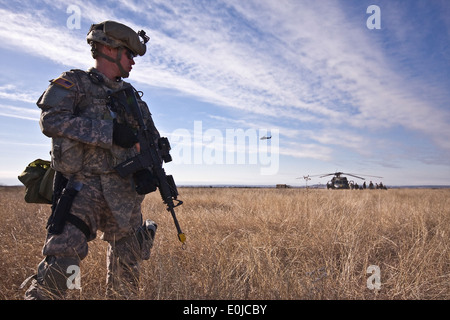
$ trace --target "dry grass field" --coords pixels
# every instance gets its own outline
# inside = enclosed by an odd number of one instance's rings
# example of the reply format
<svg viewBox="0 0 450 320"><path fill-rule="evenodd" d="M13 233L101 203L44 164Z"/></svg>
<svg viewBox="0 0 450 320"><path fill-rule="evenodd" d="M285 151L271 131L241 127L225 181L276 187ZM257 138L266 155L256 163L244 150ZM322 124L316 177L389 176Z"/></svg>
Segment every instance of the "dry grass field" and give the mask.
<svg viewBox="0 0 450 320"><path fill-rule="evenodd" d="M148 195L143 206L144 217L153 219L159 224L151 259L143 263L142 269L140 298L147 299L351 299L450 299L450 189L404 189L352 191L348 190L335 191L295 189L195 188L180 188L180 197L185 203L176 210L180 224L187 237L187 249L182 251L171 216L165 209L157 193ZM42 258L41 250L45 234L44 228L50 209L48 205L26 204L23 200L23 188L0 187L0 248L2 256L0 263L0 299L22 299L24 291L17 289L24 279L35 272L35 267ZM106 244L98 238L89 244L90 255L81 263L82 290L71 290L70 299L104 299L106 268L105 258ZM367 282L371 274L366 271L371 264L380 267L380 290L368 290Z"/></svg>

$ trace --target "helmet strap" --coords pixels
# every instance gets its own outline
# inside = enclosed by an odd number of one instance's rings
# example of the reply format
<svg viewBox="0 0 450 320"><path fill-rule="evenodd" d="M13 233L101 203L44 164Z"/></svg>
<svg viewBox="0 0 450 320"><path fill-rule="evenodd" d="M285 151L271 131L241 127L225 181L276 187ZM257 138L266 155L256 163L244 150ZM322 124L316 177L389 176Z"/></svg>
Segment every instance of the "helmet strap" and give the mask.
<svg viewBox="0 0 450 320"><path fill-rule="evenodd" d="M118 51L117 56L115 62L119 69L122 78L127 78L129 76L129 72L125 71L123 67L120 62L124 48L122 47L120 47Z"/></svg>
<svg viewBox="0 0 450 320"><path fill-rule="evenodd" d="M123 78L127 78L129 76L129 72L125 71L123 67L120 62L124 48L123 47L119 47L118 50L117 55L115 59L99 51L97 51L97 55L100 56L105 59L116 64L118 67L121 74L120 76Z"/></svg>

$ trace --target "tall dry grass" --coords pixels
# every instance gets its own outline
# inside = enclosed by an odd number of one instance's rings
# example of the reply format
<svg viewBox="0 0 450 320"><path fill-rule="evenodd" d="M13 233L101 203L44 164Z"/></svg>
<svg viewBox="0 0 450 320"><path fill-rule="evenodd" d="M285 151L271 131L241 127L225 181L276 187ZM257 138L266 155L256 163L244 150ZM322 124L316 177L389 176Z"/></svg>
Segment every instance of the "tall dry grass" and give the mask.
<svg viewBox="0 0 450 320"><path fill-rule="evenodd" d="M187 237L187 249L182 251L171 217L166 211L157 193L146 196L143 207L144 217L153 219L159 224L151 259L142 265L140 298L145 299L450 299L450 189L405 189L353 191L347 190L338 191L295 189L180 188L180 196L185 203L176 210L180 224ZM23 189L0 188L0 240L1 260L0 299L21 299L24 291L17 288L25 278L35 272L36 265L42 259L41 249L45 235L44 228L50 208L45 205L24 204ZM106 244L99 239L89 243L90 255L81 263L82 291L71 290L70 299L104 299L106 266L105 259ZM377 265L380 269L381 290L367 289L367 281L371 274L365 273L369 265Z"/></svg>

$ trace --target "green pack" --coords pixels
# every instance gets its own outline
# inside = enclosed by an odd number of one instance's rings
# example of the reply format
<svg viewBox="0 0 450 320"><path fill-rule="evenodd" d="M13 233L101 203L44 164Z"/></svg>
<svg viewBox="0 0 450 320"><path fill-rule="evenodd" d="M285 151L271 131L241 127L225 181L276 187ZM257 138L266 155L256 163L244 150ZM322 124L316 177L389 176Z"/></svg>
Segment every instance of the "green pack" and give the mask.
<svg viewBox="0 0 450 320"><path fill-rule="evenodd" d="M53 180L55 172L50 165L50 161L40 159L36 159L36 160L30 163L25 169L17 178L25 185L25 201L28 203L43 203L50 204L52 203L53 185Z"/></svg>

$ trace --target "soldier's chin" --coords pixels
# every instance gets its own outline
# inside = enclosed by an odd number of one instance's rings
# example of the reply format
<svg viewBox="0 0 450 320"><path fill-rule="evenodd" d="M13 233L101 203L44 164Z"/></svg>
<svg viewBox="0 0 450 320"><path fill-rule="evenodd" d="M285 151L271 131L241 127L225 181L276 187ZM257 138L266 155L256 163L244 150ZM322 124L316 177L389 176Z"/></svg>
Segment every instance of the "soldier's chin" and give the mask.
<svg viewBox="0 0 450 320"><path fill-rule="evenodd" d="M128 78L130 74L130 72L127 72L125 71L121 73L121 77L124 78Z"/></svg>

